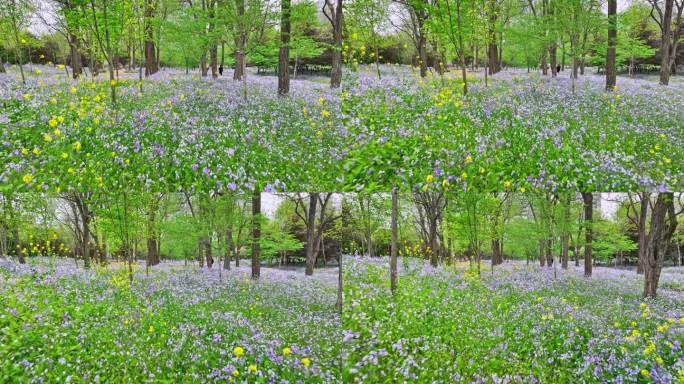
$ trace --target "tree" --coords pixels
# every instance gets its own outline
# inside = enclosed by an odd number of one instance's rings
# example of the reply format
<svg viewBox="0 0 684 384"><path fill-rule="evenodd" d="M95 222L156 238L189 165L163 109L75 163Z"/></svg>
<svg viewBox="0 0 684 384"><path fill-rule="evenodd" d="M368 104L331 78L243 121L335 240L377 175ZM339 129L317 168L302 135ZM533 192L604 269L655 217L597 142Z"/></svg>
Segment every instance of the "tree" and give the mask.
<svg viewBox="0 0 684 384"><path fill-rule="evenodd" d="M155 48L155 44L153 32L153 22L158 5L158 0L144 0L144 44L145 66L145 76L150 76L158 71L158 62L157 51Z"/></svg>
<svg viewBox="0 0 684 384"><path fill-rule="evenodd" d="M340 88L342 77L342 44L343 38L342 34L343 18L343 0L336 0L334 4L332 0L324 0L322 11L330 23L333 31L333 49L331 63L331 80L330 84L331 88Z"/></svg>
<svg viewBox="0 0 684 384"><path fill-rule="evenodd" d="M258 280L260 276L260 252L261 230L261 194L258 190L254 190L252 197L252 232L251 269L251 280Z"/></svg>
<svg viewBox="0 0 684 384"><path fill-rule="evenodd" d="M402 21L404 25L400 27L412 40L418 54L417 59L417 63L420 69L420 77L427 77L428 67L427 36L426 23L429 17L429 5L427 0L393 0L403 6L408 13L409 19Z"/></svg>
<svg viewBox="0 0 684 384"><path fill-rule="evenodd" d="M684 10L684 1L680 0L676 1L677 10L674 28L673 27L673 16L675 4L675 0L647 0L651 7L650 15L658 26L661 32L660 55L661 55L660 74L659 82L662 85L668 86L671 73L676 59L676 55L679 37L684 30L684 22L682 22L682 18Z"/></svg>
<svg viewBox="0 0 684 384"><path fill-rule="evenodd" d="M383 22L387 17L387 13L390 1L386 0L354 0L347 3L346 11L346 21L347 27L359 33L369 45L374 52L371 53L375 63L377 76L381 78L379 49L380 39L379 33Z"/></svg>
<svg viewBox="0 0 684 384"><path fill-rule="evenodd" d="M395 293L397 288L397 281L398 275L397 266L398 244L398 195L397 188L393 187L391 195L392 202L391 205L391 240L390 263L390 269L391 289L392 293Z"/></svg>
<svg viewBox="0 0 684 384"><path fill-rule="evenodd" d="M606 75L606 91L614 91L616 84L616 56L617 34L617 0L608 0L608 44L606 58L606 65L605 69Z"/></svg>
<svg viewBox="0 0 684 384"><path fill-rule="evenodd" d="M438 236L438 225L442 218L444 210L447 205L447 200L443 192L437 192L422 191L413 193L413 199L417 211L421 234L425 242L426 250L430 259L430 263L433 267L437 267L439 263L440 246Z"/></svg>
<svg viewBox="0 0 684 384"><path fill-rule="evenodd" d="M674 195L672 192L663 192L658 194L651 216L649 233L646 242L646 249L644 263L644 285L643 296L654 298L656 297L661 272L666 254L677 226L677 213L675 212Z"/></svg>
<svg viewBox="0 0 684 384"><path fill-rule="evenodd" d="M26 82L23 64L23 52L22 48L26 43L26 39L22 37L22 32L27 25L31 11L31 3L27 0L9 0L0 2L0 24L7 24L12 37L14 48L18 57L18 63L23 86Z"/></svg>
<svg viewBox="0 0 684 384"><path fill-rule="evenodd" d="M463 0L439 0L435 2L435 11L439 18L439 23L435 23L436 26L444 28L449 40L452 45L460 64L462 77L464 95L468 93L464 41L464 29L463 16L464 12Z"/></svg>
<svg viewBox="0 0 684 384"><path fill-rule="evenodd" d="M291 0L281 0L281 26L280 37L281 43L279 52L278 73L278 96L288 95L290 86L289 71L289 59L291 24L290 16L291 14Z"/></svg>
<svg viewBox="0 0 684 384"><path fill-rule="evenodd" d="M593 264L592 257L593 224L593 194L590 192L581 192L584 205L584 220L585 234L584 257L584 275L588 277L592 276L592 268Z"/></svg>

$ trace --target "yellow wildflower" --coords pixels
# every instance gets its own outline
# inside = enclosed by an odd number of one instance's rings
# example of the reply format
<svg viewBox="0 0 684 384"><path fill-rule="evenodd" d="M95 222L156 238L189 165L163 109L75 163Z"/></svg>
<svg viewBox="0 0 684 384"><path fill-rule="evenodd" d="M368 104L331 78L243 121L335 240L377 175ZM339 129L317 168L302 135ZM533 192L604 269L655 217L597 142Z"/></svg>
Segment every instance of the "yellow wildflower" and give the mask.
<svg viewBox="0 0 684 384"><path fill-rule="evenodd" d="M308 368L311 364L311 360L309 358L305 357L301 359L301 363L303 364L305 368Z"/></svg>
<svg viewBox="0 0 684 384"><path fill-rule="evenodd" d="M284 347L282 353L283 351L283 355L287 357L288 356L292 353L291 349L288 347Z"/></svg>
<svg viewBox="0 0 684 384"><path fill-rule="evenodd" d="M33 175L31 174L25 174L22 179L24 183L28 184L32 182L33 180Z"/></svg>
<svg viewBox="0 0 684 384"><path fill-rule="evenodd" d="M251 373L255 373L257 372L257 368L255 364L250 364L248 368L248 372Z"/></svg>
<svg viewBox="0 0 684 384"><path fill-rule="evenodd" d="M239 357L243 356L244 354L244 349L242 347L238 346L239 347L235 347L233 351L236 356Z"/></svg>

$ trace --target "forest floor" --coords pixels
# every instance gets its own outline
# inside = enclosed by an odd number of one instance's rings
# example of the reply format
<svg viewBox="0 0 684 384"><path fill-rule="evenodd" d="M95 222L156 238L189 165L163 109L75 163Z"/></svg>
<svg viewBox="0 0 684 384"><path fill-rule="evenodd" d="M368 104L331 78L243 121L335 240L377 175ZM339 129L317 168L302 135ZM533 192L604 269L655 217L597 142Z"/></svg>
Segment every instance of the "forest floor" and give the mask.
<svg viewBox="0 0 684 384"><path fill-rule="evenodd" d="M24 87L17 78L16 69L0 78L0 162L7 165L0 170L0 183L19 190L63 191L75 188L97 188L166 191L192 187L215 191L231 190L252 191L256 183L264 191L349 190L386 191L385 185L402 185L406 188L525 191L534 189L655 190L680 190L684 182L684 111L684 88L658 86L654 81L619 78L617 92L606 94L600 75L586 75L577 81L574 93L568 77L551 78L515 69L496 74L486 85L479 73L472 73L467 97L460 90L463 86L454 70L443 79L433 75L423 80L404 66L383 66L383 79L377 79L370 71L346 72L342 90L333 90L319 78L292 81L289 97L277 97L275 76L248 76L247 83L232 81L230 69L218 81L185 74L183 70L166 69L143 81L142 92L134 73L126 73L116 84L116 105L112 101L108 81L73 81L55 68L34 66Z"/></svg>
<svg viewBox="0 0 684 384"><path fill-rule="evenodd" d="M661 383L684 382L684 302L679 288L684 284L684 267L664 268L658 299L645 301L641 297L643 278L631 271L595 266L592 278L585 278L581 267L567 270L547 268L517 262L508 262L491 270L483 263L480 276L464 262L454 267L433 268L422 262L400 260L398 290L394 296L390 293L388 259L349 258L344 261L345 304L342 317L344 362L343 377L344 382L372 383L384 378L397 382L492 382L501 383L522 382L539 383L562 382L592 383L597 382L654 382Z"/></svg>
<svg viewBox="0 0 684 384"><path fill-rule="evenodd" d="M220 274L216 264L211 271L193 266L185 267L182 262L165 262L146 273L144 266L136 263L133 283L129 281L127 267L121 263L111 264L108 268L94 267L87 271L70 260L31 259L29 264L21 266L9 261L0 262L0 340L0 382L153 382L334 382L339 375L338 355L341 337L338 314L335 309L337 268L317 269L314 276L307 278L301 269L287 270L263 267L259 283L250 282L249 262Z"/></svg>

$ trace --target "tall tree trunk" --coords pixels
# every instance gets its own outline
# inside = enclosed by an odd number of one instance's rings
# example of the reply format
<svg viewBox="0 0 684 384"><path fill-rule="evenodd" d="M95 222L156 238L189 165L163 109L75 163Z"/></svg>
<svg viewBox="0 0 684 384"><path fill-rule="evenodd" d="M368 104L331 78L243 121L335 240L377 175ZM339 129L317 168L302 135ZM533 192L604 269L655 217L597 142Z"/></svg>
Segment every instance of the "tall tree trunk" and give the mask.
<svg viewBox="0 0 684 384"><path fill-rule="evenodd" d="M489 63L488 62L489 71L490 76L499 72L498 55L498 48L496 42L491 42L488 46L488 57Z"/></svg>
<svg viewBox="0 0 684 384"><path fill-rule="evenodd" d="M677 223L674 205L674 194L671 192L659 193L651 216L650 230L648 235L646 256L644 262L644 287L643 296L654 298L656 297L660 276L669 245L670 245Z"/></svg>
<svg viewBox="0 0 684 384"><path fill-rule="evenodd" d="M230 223L227 230L226 231L226 255L225 255L223 268L226 270L230 270L230 265L231 255L234 249L232 229L232 223Z"/></svg>
<svg viewBox="0 0 684 384"><path fill-rule="evenodd" d="M212 76L213 80L218 78L218 62L217 47L216 45L212 45L210 49L210 64Z"/></svg>
<svg viewBox="0 0 684 384"><path fill-rule="evenodd" d="M208 73L207 59L207 55L205 51L201 56L200 59L200 65L201 75L202 77L206 77Z"/></svg>
<svg viewBox="0 0 684 384"><path fill-rule="evenodd" d="M158 68L156 54L153 32L153 26L151 20L154 16L156 5L156 0L145 0L144 25L144 44L145 66L145 75L146 77L158 72Z"/></svg>
<svg viewBox="0 0 684 384"><path fill-rule="evenodd" d="M391 233L390 266L390 275L391 289L392 293L395 293L397 288L397 280L398 274L397 267L398 245L398 194L396 186L392 189L391 216Z"/></svg>
<svg viewBox="0 0 684 384"><path fill-rule="evenodd" d="M341 251L338 255L338 284L337 295L336 308L341 314L343 303L343 279L342 260L342 256Z"/></svg>
<svg viewBox="0 0 684 384"><path fill-rule="evenodd" d="M617 0L608 0L608 45L606 57L606 91L614 91L616 84L616 55L617 33Z"/></svg>
<svg viewBox="0 0 684 384"><path fill-rule="evenodd" d="M73 79L77 79L81 75L83 71L82 66L82 60L81 55L79 51L79 43L78 38L70 34L68 37L69 46L70 50L70 59L72 70L72 75Z"/></svg>
<svg viewBox="0 0 684 384"><path fill-rule="evenodd" d="M252 197L252 240L251 263L252 280L258 280L260 276L260 250L261 228L261 193L257 190L255 190Z"/></svg>
<svg viewBox="0 0 684 384"><path fill-rule="evenodd" d="M501 252L501 246L500 239L498 238L493 238L492 240L491 238L492 258L492 265L498 265L502 263L503 262Z"/></svg>
<svg viewBox="0 0 684 384"><path fill-rule="evenodd" d="M1 54L0 56L0 73L6 73L6 69L5 69L4 65Z"/></svg>
<svg viewBox="0 0 684 384"><path fill-rule="evenodd" d="M205 249L206 264L208 269L212 268L214 263L214 259L212 253L212 240L211 236L206 236L203 240L204 249Z"/></svg>
<svg viewBox="0 0 684 384"><path fill-rule="evenodd" d="M429 232L430 245L429 243L430 249L430 262L431 266L436 267L438 266L439 257L437 233L437 220L429 219Z"/></svg>
<svg viewBox="0 0 684 384"><path fill-rule="evenodd" d="M157 253L158 250L157 245L157 241L155 237L149 237L147 240L147 267L153 266L159 264L159 257Z"/></svg>
<svg viewBox="0 0 684 384"><path fill-rule="evenodd" d="M306 244L305 275L309 276L313 275L314 270L315 258L315 224L316 212L319 193L309 193L309 201L307 213L306 232Z"/></svg>
<svg viewBox="0 0 684 384"><path fill-rule="evenodd" d="M335 7L327 0L326 0L323 9L331 24L333 31L333 43L331 68L331 88L340 88L342 77L342 46L343 38L342 34L343 20L343 8L342 6L343 0L337 0ZM326 8L330 12L326 13Z"/></svg>
<svg viewBox="0 0 684 384"><path fill-rule="evenodd" d="M646 231L646 227L649 203L650 203L650 193L643 192L639 194L640 196L640 210L637 228L638 234L638 251L637 270L637 274L644 274L644 261L646 257L647 238Z"/></svg>
<svg viewBox="0 0 684 384"><path fill-rule="evenodd" d="M592 252L593 230L593 194L588 192L581 192L584 205L584 218L585 234L584 257L584 276L592 276Z"/></svg>
<svg viewBox="0 0 684 384"><path fill-rule="evenodd" d="M289 50L291 26L290 20L291 0L281 0L281 44L279 52L278 73L278 95L288 95L290 86L289 71Z"/></svg>
<svg viewBox="0 0 684 384"><path fill-rule="evenodd" d="M668 85L671 71L670 66L670 48L673 43L671 40L672 17L673 11L674 0L665 0L665 7L661 22L661 43L660 50L661 58L660 79L659 83L662 85ZM610 0L615 1L617 0Z"/></svg>
<svg viewBox="0 0 684 384"><path fill-rule="evenodd" d="M208 6L209 27L209 32L211 36L211 40L209 48L210 64L212 79L218 79L218 47L214 36L213 36L215 28L216 1L209 1Z"/></svg>
<svg viewBox="0 0 684 384"><path fill-rule="evenodd" d="M567 269L568 267L569 251L569 235L565 232L561 237L561 266L563 269Z"/></svg>
<svg viewBox="0 0 684 384"><path fill-rule="evenodd" d="M245 22L244 18L245 12L245 5L244 0L235 0L238 19L236 24L235 43L235 69L233 77L234 80L242 80L245 75L246 63L246 56L245 51L246 39Z"/></svg>

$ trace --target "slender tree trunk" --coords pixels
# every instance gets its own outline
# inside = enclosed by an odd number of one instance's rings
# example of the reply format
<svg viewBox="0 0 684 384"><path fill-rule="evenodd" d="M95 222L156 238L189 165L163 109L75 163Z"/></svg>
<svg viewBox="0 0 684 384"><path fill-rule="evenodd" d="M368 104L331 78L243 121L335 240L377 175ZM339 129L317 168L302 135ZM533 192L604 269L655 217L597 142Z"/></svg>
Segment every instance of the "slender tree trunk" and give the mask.
<svg viewBox="0 0 684 384"><path fill-rule="evenodd" d="M436 267L438 266L439 256L438 248L439 248L438 244L437 235L437 220L429 219L429 228L430 250L430 262L431 266Z"/></svg>
<svg viewBox="0 0 684 384"><path fill-rule="evenodd" d="M306 232L306 244L305 275L310 276L314 274L315 254L315 224L316 212L319 193L309 193L309 201L307 213Z"/></svg>
<svg viewBox="0 0 684 384"><path fill-rule="evenodd" d="M656 297L661 272L667 252L677 225L674 203L674 194L671 192L659 193L654 206L651 217L650 230L647 239L647 247L646 256L644 262L644 287L643 296L654 298Z"/></svg>
<svg viewBox="0 0 684 384"><path fill-rule="evenodd" d="M213 80L218 78L218 53L217 51L218 49L216 45L212 45L210 49L210 64L212 76Z"/></svg>
<svg viewBox="0 0 684 384"><path fill-rule="evenodd" d="M72 75L73 79L77 79L81 75L83 71L82 66L82 60L81 55L79 51L79 44L78 40L75 36L70 34L68 38L70 50L70 59L72 70Z"/></svg>
<svg viewBox="0 0 684 384"><path fill-rule="evenodd" d="M343 280L342 259L342 255L340 252L338 255L338 284L337 295L336 308L341 314L343 303Z"/></svg>
<svg viewBox="0 0 684 384"><path fill-rule="evenodd" d="M665 7L661 23L662 28L660 52L661 56L660 81L660 84L667 86L669 83L670 74L671 70L670 65L670 48L673 43L671 40L672 17L673 11L674 0L665 0ZM610 0L615 1L617 0Z"/></svg>
<svg viewBox="0 0 684 384"><path fill-rule="evenodd" d="M568 267L569 251L569 235L564 233L561 237L561 266L563 269L567 269Z"/></svg>
<svg viewBox="0 0 684 384"><path fill-rule="evenodd" d="M279 52L278 75L278 95L288 95L290 86L289 71L289 50L291 26L290 20L291 0L281 0L281 44Z"/></svg>
<svg viewBox="0 0 684 384"><path fill-rule="evenodd" d="M245 12L245 7L244 0L235 0L238 19L236 24L235 43L235 68L233 80L241 81L245 75L246 63L246 56L245 51L246 39L245 22L244 18Z"/></svg>
<svg viewBox="0 0 684 384"><path fill-rule="evenodd" d="M617 0L608 0L608 47L606 57L606 91L614 91L616 84L616 55L617 33Z"/></svg>
<svg viewBox="0 0 684 384"><path fill-rule="evenodd" d="M212 239L211 235L204 237L204 245L206 261L207 268L209 269L213 268L214 260L212 252Z"/></svg>
<svg viewBox="0 0 684 384"><path fill-rule="evenodd" d="M396 186L392 189L391 216L391 227L390 272L391 291L395 294L397 287L397 280L398 274L397 267L398 245L398 194Z"/></svg>
<svg viewBox="0 0 684 384"><path fill-rule="evenodd" d="M251 276L252 280L258 280L260 276L260 250L261 228L261 193L257 190L255 190L252 197L252 237L251 266L252 275Z"/></svg>
<svg viewBox="0 0 684 384"><path fill-rule="evenodd" d="M650 194L645 192L640 193L640 210L637 228L638 234L638 251L637 270L637 274L644 274L644 261L646 257L647 238L646 231L646 227L649 203L650 203Z"/></svg>
<svg viewBox="0 0 684 384"><path fill-rule="evenodd" d="M225 255L223 268L226 270L230 270L230 266L231 254L233 250L234 245L233 244L232 223L230 223L226 232L226 255Z"/></svg>
<svg viewBox="0 0 684 384"><path fill-rule="evenodd" d="M588 277L592 275L592 252L593 230L593 193L582 192L582 196L584 205L584 216L585 234L584 257L584 275Z"/></svg>
<svg viewBox="0 0 684 384"><path fill-rule="evenodd" d="M144 25L144 44L145 66L145 75L146 77L158 72L158 68L156 54L156 50L154 40L152 24L151 20L154 16L155 10L156 0L145 0Z"/></svg>
<svg viewBox="0 0 684 384"><path fill-rule="evenodd" d="M332 64L331 77L331 88L340 88L342 77L342 51L343 33L342 29L343 25L343 8L342 6L343 0L337 0L334 10L330 16L329 14L329 20L331 23L333 31L333 48L331 66ZM328 8L332 11L332 5ZM326 5L328 4L326 0Z"/></svg>
<svg viewBox="0 0 684 384"><path fill-rule="evenodd" d="M6 69L5 69L4 65L1 54L0 56L0 73L6 73Z"/></svg>

